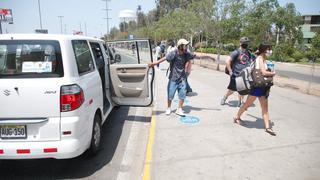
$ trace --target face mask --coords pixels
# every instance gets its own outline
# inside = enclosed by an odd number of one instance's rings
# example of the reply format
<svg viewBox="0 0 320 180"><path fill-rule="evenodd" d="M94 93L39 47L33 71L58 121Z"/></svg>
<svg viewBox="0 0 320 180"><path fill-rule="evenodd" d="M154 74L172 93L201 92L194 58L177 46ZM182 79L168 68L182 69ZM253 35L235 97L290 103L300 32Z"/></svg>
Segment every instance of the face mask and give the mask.
<svg viewBox="0 0 320 180"><path fill-rule="evenodd" d="M268 57L270 57L272 54L272 50L267 50L266 55Z"/></svg>
<svg viewBox="0 0 320 180"><path fill-rule="evenodd" d="M248 47L248 44L241 44L241 47L245 49L249 48Z"/></svg>

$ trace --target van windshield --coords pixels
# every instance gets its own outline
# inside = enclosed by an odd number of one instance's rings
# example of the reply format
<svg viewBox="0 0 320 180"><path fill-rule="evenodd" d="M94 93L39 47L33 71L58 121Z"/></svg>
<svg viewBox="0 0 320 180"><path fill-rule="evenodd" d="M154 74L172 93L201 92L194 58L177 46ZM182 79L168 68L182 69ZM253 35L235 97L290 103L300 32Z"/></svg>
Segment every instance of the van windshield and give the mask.
<svg viewBox="0 0 320 180"><path fill-rule="evenodd" d="M25 77L29 78L54 77L63 77L63 70L61 54L60 46L58 41L48 40L0 40L0 78L4 78Z"/></svg>

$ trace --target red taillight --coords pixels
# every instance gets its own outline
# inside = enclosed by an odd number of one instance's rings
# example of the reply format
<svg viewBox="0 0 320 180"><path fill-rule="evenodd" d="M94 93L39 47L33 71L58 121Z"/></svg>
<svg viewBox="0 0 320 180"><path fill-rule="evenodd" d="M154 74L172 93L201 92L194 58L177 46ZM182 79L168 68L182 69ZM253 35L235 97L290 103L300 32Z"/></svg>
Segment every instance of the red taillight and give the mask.
<svg viewBox="0 0 320 180"><path fill-rule="evenodd" d="M1 148L0 150L0 154L3 154L4 152Z"/></svg>
<svg viewBox="0 0 320 180"><path fill-rule="evenodd" d="M30 153L30 149L17 149L17 154L29 154Z"/></svg>
<svg viewBox="0 0 320 180"><path fill-rule="evenodd" d="M76 85L66 85L68 86L63 86L61 87L60 98L60 111L63 112L72 111L80 107L84 101L84 95L83 91L80 86Z"/></svg>
<svg viewBox="0 0 320 180"><path fill-rule="evenodd" d="M57 152L57 148L46 148L42 151L45 153L52 153Z"/></svg>

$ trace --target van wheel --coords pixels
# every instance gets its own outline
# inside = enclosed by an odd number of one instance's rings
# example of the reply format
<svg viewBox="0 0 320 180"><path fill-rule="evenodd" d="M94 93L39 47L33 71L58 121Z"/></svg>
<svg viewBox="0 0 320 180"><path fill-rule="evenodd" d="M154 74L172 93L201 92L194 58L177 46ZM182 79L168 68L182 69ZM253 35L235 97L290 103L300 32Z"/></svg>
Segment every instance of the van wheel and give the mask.
<svg viewBox="0 0 320 180"><path fill-rule="evenodd" d="M101 125L101 118L97 113L94 118L93 126L92 131L92 135L90 149L89 148L90 154L95 155L99 151L101 144L101 136L102 132Z"/></svg>

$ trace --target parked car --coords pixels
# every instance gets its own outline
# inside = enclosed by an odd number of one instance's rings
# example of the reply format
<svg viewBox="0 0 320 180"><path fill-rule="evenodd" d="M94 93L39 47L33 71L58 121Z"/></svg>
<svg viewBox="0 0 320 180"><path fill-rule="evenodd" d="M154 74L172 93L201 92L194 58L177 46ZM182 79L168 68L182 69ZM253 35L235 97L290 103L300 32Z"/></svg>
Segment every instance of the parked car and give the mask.
<svg viewBox="0 0 320 180"><path fill-rule="evenodd" d="M106 122L107 117L114 106L121 105L150 106L153 100L153 89L154 69L148 67L147 62L152 60L152 54L143 52L144 54L139 53L139 47L136 48L136 56L127 56L127 50L118 48L117 44L124 42L105 42L99 39L82 36L38 34L6 34L0 36L0 159L17 159L50 158L63 159L76 157L88 150L93 154L97 153L101 144L102 124ZM109 56L109 43L115 47L117 58L112 65ZM133 40L138 46L140 42L149 44L149 51L151 51L149 40ZM130 59L130 63L123 61Z"/></svg>

